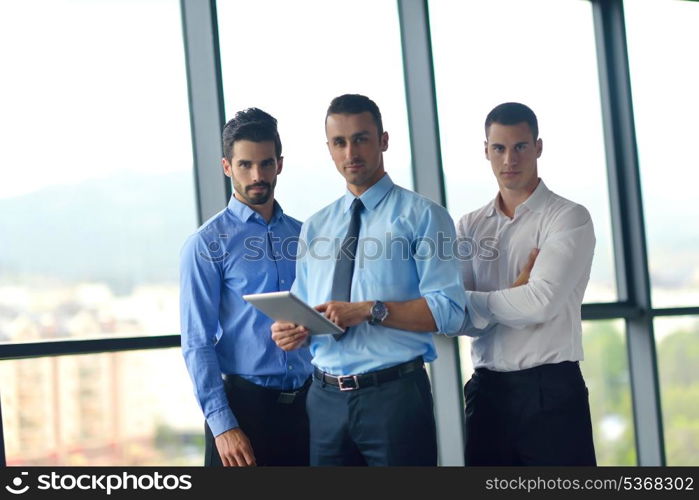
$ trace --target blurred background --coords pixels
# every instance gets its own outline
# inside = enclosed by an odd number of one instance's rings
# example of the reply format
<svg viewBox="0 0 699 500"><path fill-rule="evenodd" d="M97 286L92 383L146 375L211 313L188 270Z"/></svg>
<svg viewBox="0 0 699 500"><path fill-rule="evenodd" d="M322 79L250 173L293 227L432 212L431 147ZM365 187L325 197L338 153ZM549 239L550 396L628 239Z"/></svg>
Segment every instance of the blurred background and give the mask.
<svg viewBox="0 0 699 500"><path fill-rule="evenodd" d="M203 421L179 350L178 253L185 238L224 204L230 191L219 168L221 125L238 110L256 105L278 118L285 160L276 195L286 213L302 220L343 193L344 185L326 150L323 120L330 99L345 92L366 94L379 104L390 139L385 166L395 183L427 195L446 206L455 220L493 199L498 189L483 153L483 122L489 109L504 101L523 101L537 112L544 149L538 170L550 189L589 208L595 225L597 247L583 312L585 361L581 364L589 389L598 462L603 465L698 465L699 457L699 210L695 200L699 161L693 147L699 103L693 96L698 87L699 3L685 0L491 0L487 2L424 0L0 0L0 8L0 310L0 396L7 465L203 465ZM459 392L434 390L443 465L458 465L460 431ZM440 373L456 373L458 387L472 374L468 339L440 339L440 358L431 369L437 385Z"/></svg>

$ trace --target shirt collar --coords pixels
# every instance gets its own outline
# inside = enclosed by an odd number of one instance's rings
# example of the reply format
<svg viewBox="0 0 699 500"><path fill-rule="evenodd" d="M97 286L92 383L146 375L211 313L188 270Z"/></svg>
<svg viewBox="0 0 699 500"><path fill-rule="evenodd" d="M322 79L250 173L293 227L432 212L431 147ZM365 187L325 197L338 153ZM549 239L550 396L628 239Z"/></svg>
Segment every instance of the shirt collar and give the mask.
<svg viewBox="0 0 699 500"><path fill-rule="evenodd" d="M259 221L266 223L260 214L244 203L240 201L232 194L227 209L234 215L243 222L248 222L251 217L255 217ZM283 214L283 210L276 200L274 202L274 208L272 217L269 222L269 225L277 221Z"/></svg>
<svg viewBox="0 0 699 500"><path fill-rule="evenodd" d="M359 197L366 209L373 210L386 195L390 192L394 185L387 172L383 177L367 190ZM347 190L344 195L343 204L343 213L348 211L352 202L356 197L351 191Z"/></svg>
<svg viewBox="0 0 699 500"><path fill-rule="evenodd" d="M542 179L539 179L539 183L533 193L521 204L531 211L535 212L539 212L543 210L550 191L549 190Z"/></svg>
<svg viewBox="0 0 699 500"><path fill-rule="evenodd" d="M530 196L519 206L515 210L515 211L519 210L522 206L533 212L539 212L543 210L550 191L545 184L543 180L539 177L539 182L537 186ZM486 212L486 217L490 217L496 214L500 196L499 192L490 203Z"/></svg>
<svg viewBox="0 0 699 500"><path fill-rule="evenodd" d="M499 197L499 192L494 199L489 202L488 208L486 212L486 217L490 217L496 214L496 209Z"/></svg>

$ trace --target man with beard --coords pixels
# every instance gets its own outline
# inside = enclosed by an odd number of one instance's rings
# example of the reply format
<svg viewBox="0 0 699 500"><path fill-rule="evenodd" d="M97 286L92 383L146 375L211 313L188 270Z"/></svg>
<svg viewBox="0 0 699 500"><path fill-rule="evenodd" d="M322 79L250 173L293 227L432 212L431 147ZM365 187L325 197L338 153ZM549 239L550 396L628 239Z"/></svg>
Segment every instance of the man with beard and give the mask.
<svg viewBox="0 0 699 500"><path fill-rule="evenodd" d="M306 391L310 383L310 354L306 347L288 353L276 346L268 334L273 321L242 299L244 294L289 290L295 278L295 253L301 222L284 214L274 197L277 176L282 172L283 160L276 119L258 108L252 108L237 113L223 129L223 170L231 179L234 192L227 207L207 221L186 241L181 254L180 284L181 288L180 311L183 356L195 388L195 393L206 419L205 434L207 466L308 465L308 421L305 410Z"/></svg>

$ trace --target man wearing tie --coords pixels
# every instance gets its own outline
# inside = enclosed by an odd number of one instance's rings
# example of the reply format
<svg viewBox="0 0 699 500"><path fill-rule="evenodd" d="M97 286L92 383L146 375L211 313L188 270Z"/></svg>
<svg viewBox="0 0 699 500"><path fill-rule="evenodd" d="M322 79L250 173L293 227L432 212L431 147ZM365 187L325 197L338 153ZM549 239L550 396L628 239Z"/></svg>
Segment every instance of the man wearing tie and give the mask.
<svg viewBox="0 0 699 500"><path fill-rule="evenodd" d="M307 402L311 433L311 465L437 465L436 435L431 390L423 364L437 358L431 332L447 333L458 330L464 318L465 295L457 261L451 257L456 233L446 209L413 192L394 185L384 168L383 153L388 149L388 133L383 130L380 111L374 102L365 96L350 94L334 98L328 109L325 122L328 149L339 173L345 178L347 190L341 198L313 215L301 228L299 251L293 292L345 330L344 335L309 335L305 327L279 321L272 326L272 337L281 348L290 352L310 340L314 376Z"/></svg>

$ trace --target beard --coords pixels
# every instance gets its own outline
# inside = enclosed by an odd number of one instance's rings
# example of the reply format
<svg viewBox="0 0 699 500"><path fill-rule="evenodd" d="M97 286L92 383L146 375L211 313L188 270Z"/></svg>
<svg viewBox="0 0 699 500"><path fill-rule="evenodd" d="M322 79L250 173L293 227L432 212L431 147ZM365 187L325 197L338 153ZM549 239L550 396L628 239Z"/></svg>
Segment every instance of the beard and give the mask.
<svg viewBox="0 0 699 500"><path fill-rule="evenodd" d="M267 202L273 194L273 185L266 182L260 182L258 183L246 186L244 189L239 185L234 186L237 193L243 197L250 205L261 205L267 203ZM250 191L255 188L264 188L263 192L250 193Z"/></svg>

